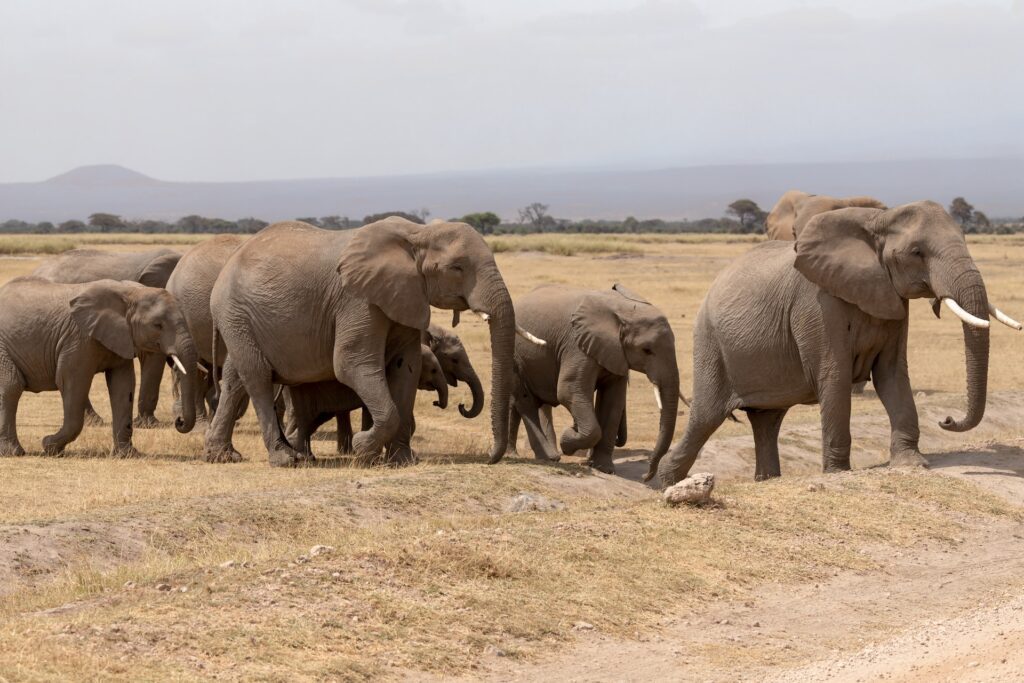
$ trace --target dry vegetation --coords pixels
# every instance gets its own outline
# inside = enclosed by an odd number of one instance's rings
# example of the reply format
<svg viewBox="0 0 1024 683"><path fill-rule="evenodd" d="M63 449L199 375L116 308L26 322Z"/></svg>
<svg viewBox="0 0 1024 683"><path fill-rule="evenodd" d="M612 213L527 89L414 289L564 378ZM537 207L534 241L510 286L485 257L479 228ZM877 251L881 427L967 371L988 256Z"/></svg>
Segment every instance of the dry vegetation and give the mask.
<svg viewBox="0 0 1024 683"><path fill-rule="evenodd" d="M824 478L824 490L808 490L808 478L790 477L771 483L725 482L713 508L669 511L650 493L632 482L592 474L573 458L560 466L539 466L524 457L490 467L482 464L490 436L486 418L466 422L453 410L438 412L423 395L414 445L425 462L402 471L352 469L333 459L323 467L286 471L269 469L252 414L240 424L235 445L251 459L237 466L200 463L202 429L183 436L168 428L135 432L135 443L147 458L110 460L108 428L90 426L61 459L40 457L40 440L60 423L57 394L24 395L19 416L19 435L30 456L0 460L0 680L188 679L212 676L244 680L369 679L415 671L455 673L474 669L488 645L524 659L571 642L574 622L587 621L603 632L625 637L655 628L661 614L743 594L766 582L808 581L845 569L868 571L875 565L865 548L908 546L924 540L953 544L967 525L996 516L1019 518L1019 511L971 486L933 474L870 470ZM675 328L684 389L689 387L692 322L704 291L723 264L751 246L749 238L558 236L501 237L498 260L514 297L548 281L604 288L621 281L661 306ZM925 302L913 302L910 365L915 391L963 393L962 338L958 322L934 319ZM1022 259L1024 240L984 237L971 244L993 300L1012 315L1024 316ZM1002 327L993 330L992 390L1017 390L1024 381L1019 337ZM657 430L656 408L642 378L636 376L630 398L630 448L649 449ZM467 317L457 330L489 387L487 328ZM504 515L504 505L522 490L565 502L564 510ZM37 264L33 259L0 259L0 282L27 272ZM784 427L816 422L814 408L795 409ZM92 398L102 414L109 414L102 381L96 381ZM871 397L854 402L861 415L882 412ZM749 426L728 424L720 435L749 435ZM315 544L334 546L329 554L305 557ZM168 386L157 415L169 419ZM333 441L316 441L318 454L329 455Z"/></svg>

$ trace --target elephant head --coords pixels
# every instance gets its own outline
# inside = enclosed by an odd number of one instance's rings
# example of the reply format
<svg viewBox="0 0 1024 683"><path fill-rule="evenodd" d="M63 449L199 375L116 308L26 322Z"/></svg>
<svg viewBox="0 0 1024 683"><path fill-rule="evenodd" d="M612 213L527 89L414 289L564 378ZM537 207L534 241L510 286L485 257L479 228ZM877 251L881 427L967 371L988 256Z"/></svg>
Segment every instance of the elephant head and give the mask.
<svg viewBox="0 0 1024 683"><path fill-rule="evenodd" d="M422 363L418 389L436 391L438 398L433 404L442 409L447 408L448 398L448 386L443 369L435 355L427 345L421 345Z"/></svg>
<svg viewBox="0 0 1024 683"><path fill-rule="evenodd" d="M796 239L796 268L806 277L830 294L855 305L864 312L876 318L898 320L907 317L909 298L931 297L946 303L963 321L967 374L967 416L960 421L948 416L939 426L949 431L966 431L978 425L984 415L989 357L989 312L1008 324L1015 323L990 305L982 277L970 255L961 228L938 203L923 201L888 209L848 208L822 213L810 219Z"/></svg>
<svg viewBox="0 0 1024 683"><path fill-rule="evenodd" d="M769 239L793 241L811 218L818 214L843 208L853 208L857 207L883 209L888 208L881 202L868 196L859 196L844 198L837 198L824 195L813 195L796 190L792 190L785 193L776 204L766 218L765 229Z"/></svg>
<svg viewBox="0 0 1024 683"><path fill-rule="evenodd" d="M460 380L468 383L472 397L472 404L468 410L461 402L458 409L463 417L474 418L482 411L484 394L481 383L470 361L466 350L459 337L436 325L430 325L424 333L424 343L428 345L439 363L449 386L457 387Z"/></svg>
<svg viewBox="0 0 1024 683"><path fill-rule="evenodd" d="M661 411L658 438L651 457L658 460L668 449L675 430L680 392L674 334L664 314L656 307L617 283L612 292L588 294L581 302L571 316L571 323L577 345L586 354L611 373L626 376L630 369L645 374L655 387L655 394Z"/></svg>
<svg viewBox="0 0 1024 683"><path fill-rule="evenodd" d="M192 396L198 373L198 356L186 322L174 298L166 290L144 286L126 281L101 280L89 285L70 301L72 318L83 331L112 352L126 359L131 359L141 352L159 353L168 357L168 361L181 375L181 391L184 396ZM191 431L195 423L195 409L193 401L181 401L181 414L175 417L175 427L181 434Z"/></svg>
<svg viewBox="0 0 1024 683"><path fill-rule="evenodd" d="M174 269L182 257L181 253L168 249L155 250L150 260L144 264L138 278L141 284L152 287L165 287Z"/></svg>
<svg viewBox="0 0 1024 683"><path fill-rule="evenodd" d="M511 388L514 339L517 329L512 302L493 255L483 238L468 224L453 222L434 223L424 226L396 217L391 217L355 230L339 259L338 269L343 287L377 306L394 322L424 331L430 322L430 306L461 312L470 309L489 322L492 357L492 428L494 443L490 455L493 462L505 452L508 438L507 417Z"/></svg>

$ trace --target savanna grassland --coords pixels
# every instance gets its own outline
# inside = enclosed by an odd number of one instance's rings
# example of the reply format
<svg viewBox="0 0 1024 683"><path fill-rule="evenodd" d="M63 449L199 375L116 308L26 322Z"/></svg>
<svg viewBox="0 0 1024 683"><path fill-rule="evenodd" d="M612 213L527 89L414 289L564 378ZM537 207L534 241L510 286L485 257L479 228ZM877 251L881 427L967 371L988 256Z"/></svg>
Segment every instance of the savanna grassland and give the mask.
<svg viewBox="0 0 1024 683"><path fill-rule="evenodd" d="M1021 522L1020 508L969 483L930 472L867 469L835 477L816 476L817 412L812 406L793 410L782 429L783 479L765 484L752 484L752 443L746 423L723 425L696 468L719 473L718 504L703 509L667 509L652 491L628 479L594 474L575 456L555 465L536 465L521 441L520 456L494 466L483 464L490 440L489 409L473 421L434 407L425 393L418 400L414 447L423 462L406 470L358 469L331 457L334 439L313 442L323 466L292 470L270 469L252 412L236 428L235 446L248 460L231 466L202 462L203 426L184 436L167 427L135 431L134 444L146 456L128 461L109 458L109 427L88 427L62 458L41 457L40 440L60 425L59 397L53 393L23 396L17 426L28 457L0 459L0 680L191 680L214 676L231 680L354 680L482 673L498 655L512 663L554 655L593 630L621 640L655 635L664 618L726 600L741 600L763 585L814 582L842 571L871 572L880 569L877 549L906 549L922 543L955 545L978 524ZM619 281L660 306L674 327L684 394L691 385L692 325L704 293L720 268L757 241L752 237L535 235L489 238L514 299L543 282L604 289ZM980 439L1011 440L1021 435L1015 417L995 414L984 432L950 436L927 426L933 413L962 412L964 377L961 325L949 315L937 321L924 300L911 303L910 374L921 404L924 450L964 448ZM75 235L0 237L0 268L0 283L31 271L45 255L76 246L129 250L164 245L183 250L206 236ZM994 302L1015 318L1024 317L1024 237L972 238L971 248ZM1013 406L1024 385L1024 335L995 324L989 389L998 405ZM657 409L646 379L634 375L629 398L630 437L619 470L635 479L657 432ZM888 436L882 408L870 390L854 400L855 465L883 462ZM484 323L465 315L458 330L487 389L491 385L488 337ZM505 512L510 500L523 491L558 502L557 509L517 514ZM91 398L102 416L110 416L104 383L97 377ZM165 381L157 416L169 425L171 402L169 381ZM469 402L468 389L459 387L450 400ZM437 311L434 321L448 326L450 313ZM564 427L567 414L558 411L555 427ZM794 658L783 654L766 662L787 663Z"/></svg>

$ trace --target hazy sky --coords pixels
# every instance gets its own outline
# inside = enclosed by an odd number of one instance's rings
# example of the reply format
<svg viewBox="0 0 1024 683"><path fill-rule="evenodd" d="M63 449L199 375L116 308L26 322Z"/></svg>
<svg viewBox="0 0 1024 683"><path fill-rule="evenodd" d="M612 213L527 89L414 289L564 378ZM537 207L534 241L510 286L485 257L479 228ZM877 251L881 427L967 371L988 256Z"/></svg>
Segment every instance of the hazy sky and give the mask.
<svg viewBox="0 0 1024 683"><path fill-rule="evenodd" d="M117 163L168 180L234 180L390 174L505 167L632 166L1018 155L1024 151L1024 0L276 0L0 0L0 181L40 180L82 164Z"/></svg>

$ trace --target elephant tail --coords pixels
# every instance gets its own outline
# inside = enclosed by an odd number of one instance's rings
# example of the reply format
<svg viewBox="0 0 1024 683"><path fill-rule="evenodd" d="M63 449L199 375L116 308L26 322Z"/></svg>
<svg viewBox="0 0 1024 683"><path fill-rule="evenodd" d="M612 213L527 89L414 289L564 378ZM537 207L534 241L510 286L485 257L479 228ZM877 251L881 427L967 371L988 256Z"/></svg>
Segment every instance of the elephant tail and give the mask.
<svg viewBox="0 0 1024 683"><path fill-rule="evenodd" d="M212 334L211 369L212 385L215 400L219 403L220 397L220 389L218 373L217 348L218 336L218 331L215 323L212 328Z"/></svg>

